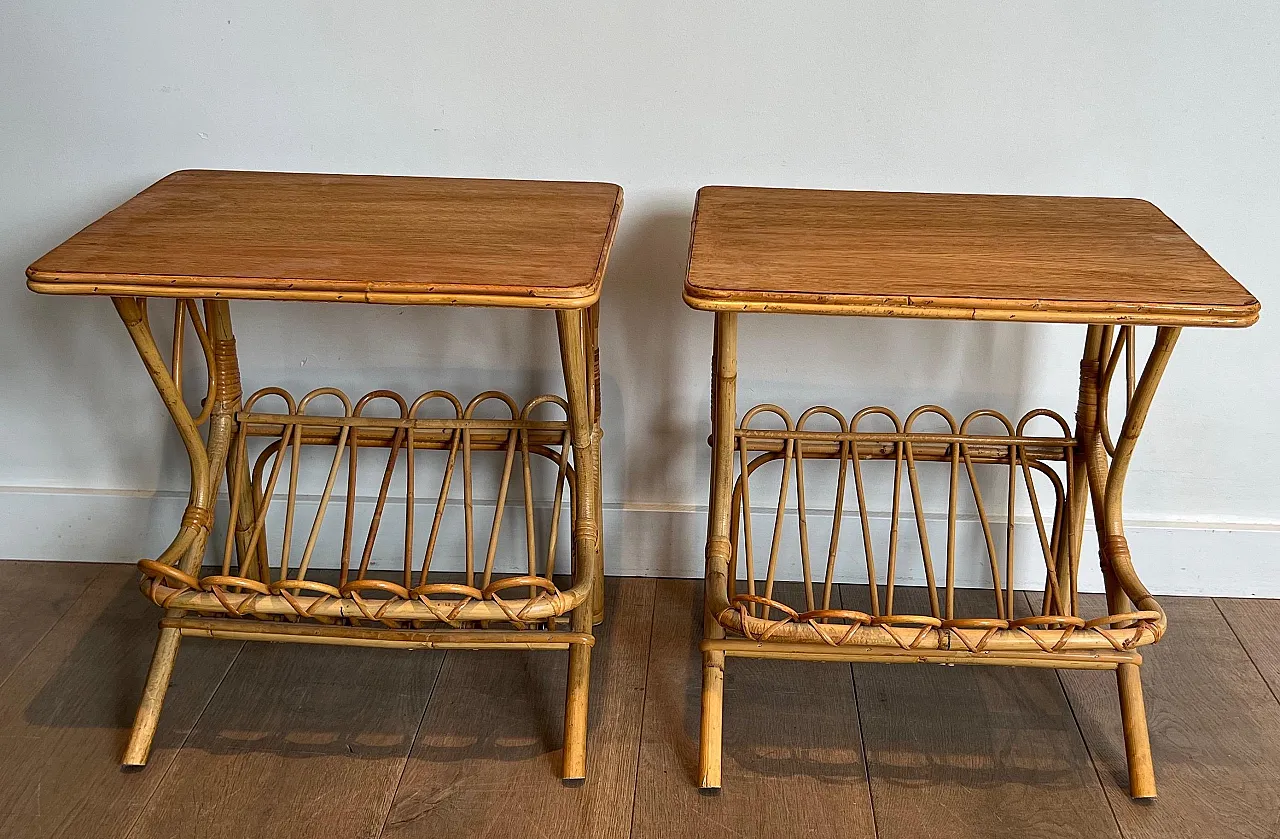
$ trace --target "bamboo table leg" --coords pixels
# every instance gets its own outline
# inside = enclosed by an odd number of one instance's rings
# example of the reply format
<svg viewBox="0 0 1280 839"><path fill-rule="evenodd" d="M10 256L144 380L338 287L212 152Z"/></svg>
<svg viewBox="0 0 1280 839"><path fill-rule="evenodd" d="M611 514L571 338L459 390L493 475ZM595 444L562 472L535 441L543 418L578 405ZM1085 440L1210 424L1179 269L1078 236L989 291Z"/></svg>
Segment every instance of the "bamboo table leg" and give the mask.
<svg viewBox="0 0 1280 839"><path fill-rule="evenodd" d="M736 419L736 384L737 362L736 351L737 317L736 313L717 313L715 323L712 389L712 425L713 441L707 562L704 595L709 603L710 593L728 585L728 567L730 552L730 514L733 479L733 450ZM699 786L706 791L718 790L721 785L723 700L725 653L719 650L703 651L703 674L699 774ZM710 639L724 638L724 632L708 606L705 617L706 635Z"/></svg>
<svg viewBox="0 0 1280 839"><path fill-rule="evenodd" d="M592 405L590 376L594 374L594 334L588 322L593 316L580 310L559 310L556 314L562 362L569 408L570 433L578 475L578 488L575 499L573 546L575 584L582 574L593 580L593 596L572 612L571 625L575 632L591 633L596 595L601 589L599 546L599 428ZM569 651L569 677L566 700L562 777L568 784L585 780L590 658L591 648L584 644L572 644Z"/></svg>
<svg viewBox="0 0 1280 839"><path fill-rule="evenodd" d="M1124 482L1138 438L1149 411L1151 403L1181 329L1174 327L1159 327L1153 347L1139 379L1133 381L1136 366L1135 327L1123 325L1114 341L1112 327L1090 326L1081 367L1081 405L1077 430L1081 453L1087 467L1109 613L1122 616L1133 607L1141 611L1162 612L1158 604L1142 584L1134 571L1123 524L1123 494ZM1153 798L1157 795L1139 668L1137 664L1122 664L1116 669L1131 793L1132 798ZM1124 351L1127 384L1124 420L1119 437L1112 443L1108 429L1107 402L1113 379Z"/></svg>
<svg viewBox="0 0 1280 839"><path fill-rule="evenodd" d="M227 302L206 301L203 322L193 301L178 301L175 310L175 336L185 329L185 320L189 317L203 346L210 371L209 387L200 416L191 415L181 392L182 342L176 336L171 367L165 365L151 331L145 299L113 298L117 309L184 442L190 462L191 494L178 536L155 561L176 566L179 573L191 576L197 575L213 521L213 505L227 458L235 412L240 404L240 382ZM162 628L159 636L132 733L122 761L125 766L145 766L180 644L180 629ZM200 439L199 426L208 423L207 440Z"/></svg>

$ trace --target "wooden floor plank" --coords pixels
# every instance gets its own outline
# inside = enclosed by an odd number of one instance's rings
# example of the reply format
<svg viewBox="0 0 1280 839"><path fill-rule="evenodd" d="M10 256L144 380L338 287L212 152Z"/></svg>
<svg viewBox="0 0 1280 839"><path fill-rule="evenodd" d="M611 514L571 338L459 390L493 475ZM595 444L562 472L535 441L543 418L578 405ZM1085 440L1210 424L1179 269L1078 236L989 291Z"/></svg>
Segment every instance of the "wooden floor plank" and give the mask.
<svg viewBox="0 0 1280 839"><path fill-rule="evenodd" d="M0 684L4 681L23 658L71 607L92 581L106 567L101 564L17 561L0 561Z"/></svg>
<svg viewBox="0 0 1280 839"><path fill-rule="evenodd" d="M378 836L444 656L439 652L248 642L144 812L133 838L270 836L276 839L330 835L350 839Z"/></svg>
<svg viewBox="0 0 1280 839"><path fill-rule="evenodd" d="M1280 701L1280 647L1275 642L1275 635L1272 629L1280 624L1280 600L1219 598L1215 598L1215 603L1226 618L1232 630L1263 677L1267 682L1274 696Z"/></svg>
<svg viewBox="0 0 1280 839"><path fill-rule="evenodd" d="M874 835L856 704L848 665L834 663L728 659L725 672L723 788L717 796L700 795L696 785L700 705L702 614L702 585L695 580L659 580L657 590L633 835L637 839L668 837L867 837Z"/></svg>
<svg viewBox="0 0 1280 839"><path fill-rule="evenodd" d="M1144 650L1142 673L1159 798L1151 803L1133 802L1127 795L1127 776L1115 679L1105 674L1063 671L1062 679L1125 836L1131 839L1182 837L1252 837L1280 837L1280 707L1210 598L1161 598L1169 617L1169 631L1160 644ZM1084 610L1099 615L1104 609L1099 594L1082 597Z"/></svg>
<svg viewBox="0 0 1280 839"><path fill-rule="evenodd" d="M1119 837L1118 829L1055 671L1029 668L868 663L853 666L879 839L907 839L944 834L952 839L998 836ZM985 616L991 612L990 592L957 589L957 615ZM925 589L898 589L894 609L903 614L930 614ZM865 609L866 587L842 587L846 608Z"/></svg>
<svg viewBox="0 0 1280 839"><path fill-rule="evenodd" d="M0 836L34 839L41 837L123 837L167 770L181 744L236 655L240 645L228 642L193 642L184 644L164 707L149 766L141 772L122 773L119 762L145 678L161 612L137 591L137 569L131 566L104 566L83 594L0 687Z"/></svg>
<svg viewBox="0 0 1280 839"><path fill-rule="evenodd" d="M117 765L145 674L159 611L137 594L133 567L0 562L0 837L121 837L134 825L136 836L375 836L385 822L388 836L625 836L634 824L634 836L873 836L872 800L880 836L1115 835L1116 817L1125 837L1280 837L1280 657L1265 631L1280 619L1280 601L1166 598L1172 628L1163 642L1145 653L1144 678L1161 799L1149 805L1129 801L1114 676L1066 671L1060 676L1089 750L1087 754L1049 671L860 664L854 672L835 664L731 660L727 669L724 793L714 798L696 792L701 589L695 581L611 580L610 615L595 652L588 785L564 790L557 781L565 657L557 654L432 654L284 645L248 645L232 668L240 644L216 641L184 641L150 766L140 773L121 773ZM434 670L446 662L429 704ZM863 763L859 712L869 759Z"/></svg>
<svg viewBox="0 0 1280 839"><path fill-rule="evenodd" d="M606 621L597 631L597 644L593 647L588 749L588 778L580 788L564 788L559 778L568 654L556 652L450 651L402 780L384 835L396 839L415 837L470 839L477 837L626 837L629 832L653 607L654 579L609 579L606 588Z"/></svg>

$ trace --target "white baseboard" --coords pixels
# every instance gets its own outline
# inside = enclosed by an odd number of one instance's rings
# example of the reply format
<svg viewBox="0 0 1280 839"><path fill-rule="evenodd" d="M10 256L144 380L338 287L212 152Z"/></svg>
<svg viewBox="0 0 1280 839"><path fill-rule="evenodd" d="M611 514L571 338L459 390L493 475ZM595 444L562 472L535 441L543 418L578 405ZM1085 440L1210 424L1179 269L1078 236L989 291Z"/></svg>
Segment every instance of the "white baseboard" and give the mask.
<svg viewBox="0 0 1280 839"><path fill-rule="evenodd" d="M0 559L127 562L158 554L172 536L186 502L186 493L0 487ZM1280 597L1280 524L1190 521L1133 521L1126 526L1139 575L1155 594L1257 597ZM700 577L702 573L707 510L696 505L604 505L607 571L611 576ZM958 585L985 588L989 579L982 553L981 531L975 521L961 521L958 541L963 555L972 555L972 562L958 566ZM866 572L855 518L848 519L841 542L837 579L865 583ZM375 564L396 565L405 507L389 503L381 542L388 554ZM503 533L503 555L510 555L507 565L523 562L520 506L510 506ZM1018 585L1036 589L1042 584L1043 564L1037 580L1038 550L1032 542L1018 543ZM824 563L831 516L815 511L808 514L816 564ZM1101 591L1101 578L1090 558L1096 554L1091 537L1087 537L1080 586L1083 591ZM921 582L913 536L904 536L901 583ZM787 523L782 578L797 578L794 519ZM319 567L333 565L335 531L325 524L314 563ZM453 567L447 557L461 555L459 534L441 539L439 569ZM766 552L773 518L763 513L755 521L757 540ZM423 540L435 506L430 498L416 509ZM304 541L312 519L301 509L295 529L295 545ZM888 516L873 516L873 531L887 529ZM931 536L936 557L944 539ZM884 539L877 533L877 550L883 550ZM278 535L279 522L270 523Z"/></svg>

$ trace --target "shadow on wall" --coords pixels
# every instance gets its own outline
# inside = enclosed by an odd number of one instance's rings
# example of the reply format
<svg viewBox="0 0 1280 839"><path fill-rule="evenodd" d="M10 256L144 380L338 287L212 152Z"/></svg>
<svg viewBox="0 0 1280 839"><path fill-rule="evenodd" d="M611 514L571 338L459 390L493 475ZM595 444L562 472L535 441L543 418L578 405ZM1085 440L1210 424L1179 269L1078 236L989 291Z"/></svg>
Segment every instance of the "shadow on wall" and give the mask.
<svg viewBox="0 0 1280 839"><path fill-rule="evenodd" d="M624 511L628 502L655 499L668 505L681 503L692 476L706 476L710 461L707 440L709 408L705 401L692 401L687 384L694 369L701 384L694 394L704 392L710 356L709 319L699 317L683 303L682 292L688 252L692 206L689 200L678 206L639 212L627 219L611 256L602 308L602 334L605 372L615 365L628 378L634 405L605 404L605 499L617 499ZM689 516L668 516L672 526L655 533L638 525L653 519L622 514L614 531L611 555L623 545L651 558L651 574L678 575L689 558L680 555L697 542ZM623 429L642 429L643 438L626 439ZM691 345L705 350L693 356L684 350Z"/></svg>

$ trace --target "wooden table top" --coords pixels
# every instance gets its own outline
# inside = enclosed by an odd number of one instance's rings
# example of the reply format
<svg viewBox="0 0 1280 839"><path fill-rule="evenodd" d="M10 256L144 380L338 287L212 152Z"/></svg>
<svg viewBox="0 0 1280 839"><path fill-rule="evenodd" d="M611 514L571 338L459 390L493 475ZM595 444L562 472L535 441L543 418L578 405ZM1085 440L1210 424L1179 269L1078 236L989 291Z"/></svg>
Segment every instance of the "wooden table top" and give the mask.
<svg viewBox="0 0 1280 839"><path fill-rule="evenodd" d="M39 259L27 270L29 288L46 293L176 297L207 297L415 304L445 304L580 308L597 301L622 202L622 190L613 184L188 170L170 174Z"/></svg>
<svg viewBox="0 0 1280 839"><path fill-rule="evenodd" d="M776 312L1055 322L1246 326L1257 320L1260 303L1151 202L1133 199L825 191L712 186L699 191L685 292L687 304L703 310Z"/></svg>

